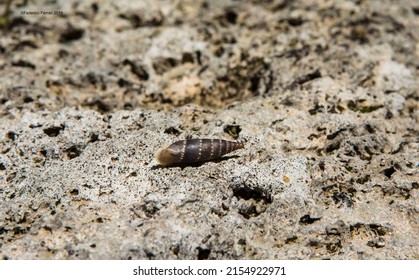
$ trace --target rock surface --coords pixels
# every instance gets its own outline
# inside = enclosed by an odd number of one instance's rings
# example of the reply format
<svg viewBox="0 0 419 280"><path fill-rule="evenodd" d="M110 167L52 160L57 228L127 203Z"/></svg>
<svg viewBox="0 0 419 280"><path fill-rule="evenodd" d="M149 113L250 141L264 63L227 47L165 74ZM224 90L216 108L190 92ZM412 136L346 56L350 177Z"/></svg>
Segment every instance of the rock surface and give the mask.
<svg viewBox="0 0 419 280"><path fill-rule="evenodd" d="M261 1L90 1L63 0L20 6L14 3L9 25L0 30L0 256L4 259L419 259L419 6L412 1L308 1L267 0ZM162 168L153 157L159 147L189 137L236 139L245 142L245 148L219 160L193 166ZM42 15L41 11L62 11L62 15Z"/></svg>

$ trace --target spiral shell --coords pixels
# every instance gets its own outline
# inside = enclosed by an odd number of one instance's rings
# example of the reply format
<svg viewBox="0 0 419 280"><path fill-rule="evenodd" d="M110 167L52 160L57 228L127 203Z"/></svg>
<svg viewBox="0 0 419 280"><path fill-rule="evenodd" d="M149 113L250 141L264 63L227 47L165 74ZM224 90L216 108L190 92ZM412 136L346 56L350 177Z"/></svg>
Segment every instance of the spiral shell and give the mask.
<svg viewBox="0 0 419 280"><path fill-rule="evenodd" d="M222 156L238 149L244 148L244 143L230 141L219 139L191 139L189 140L183 140L175 142L168 147L163 149L159 149L156 153L156 158L160 165L165 166L173 165L177 164L182 165L213 160L222 157Z"/></svg>

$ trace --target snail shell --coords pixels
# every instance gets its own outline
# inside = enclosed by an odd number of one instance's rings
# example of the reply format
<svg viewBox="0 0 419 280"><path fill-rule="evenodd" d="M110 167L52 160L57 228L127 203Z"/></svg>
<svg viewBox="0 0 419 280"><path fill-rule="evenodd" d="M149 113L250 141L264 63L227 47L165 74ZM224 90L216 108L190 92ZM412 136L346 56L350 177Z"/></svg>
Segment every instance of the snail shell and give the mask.
<svg viewBox="0 0 419 280"><path fill-rule="evenodd" d="M235 150L245 148L243 143L217 139L191 139L189 140L183 140L175 142L168 147L163 149L159 149L156 153L156 158L160 165L165 166L176 164L187 164L208 161L216 159Z"/></svg>

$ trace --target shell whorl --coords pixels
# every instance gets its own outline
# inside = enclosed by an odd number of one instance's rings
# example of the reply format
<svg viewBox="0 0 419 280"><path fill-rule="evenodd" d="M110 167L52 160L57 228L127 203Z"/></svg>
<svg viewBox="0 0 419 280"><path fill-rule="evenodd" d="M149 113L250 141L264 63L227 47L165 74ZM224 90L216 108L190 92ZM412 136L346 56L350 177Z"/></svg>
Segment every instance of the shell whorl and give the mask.
<svg viewBox="0 0 419 280"><path fill-rule="evenodd" d="M230 141L219 139L191 139L189 140L183 140L175 142L166 148L160 149L156 152L156 160L163 166L167 166L177 164L186 164L208 161L216 159L235 150L244 148L244 143Z"/></svg>

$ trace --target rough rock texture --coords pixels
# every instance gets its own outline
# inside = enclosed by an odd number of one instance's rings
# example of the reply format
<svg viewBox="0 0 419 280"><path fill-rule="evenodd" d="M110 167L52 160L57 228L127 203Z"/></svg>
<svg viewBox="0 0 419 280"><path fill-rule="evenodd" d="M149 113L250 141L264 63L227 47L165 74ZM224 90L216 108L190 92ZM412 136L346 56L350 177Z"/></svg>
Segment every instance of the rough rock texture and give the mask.
<svg viewBox="0 0 419 280"><path fill-rule="evenodd" d="M288 1L284 0L244 1L127 1L66 1L62 0L12 5L10 24L0 30L0 254L3 259L380 259L419 259L419 5L413 1ZM217 161L186 167L161 168L153 158L157 148L188 137L207 137L243 140L246 148ZM63 15L28 15L32 11L62 11Z"/></svg>

